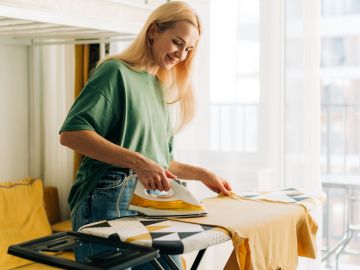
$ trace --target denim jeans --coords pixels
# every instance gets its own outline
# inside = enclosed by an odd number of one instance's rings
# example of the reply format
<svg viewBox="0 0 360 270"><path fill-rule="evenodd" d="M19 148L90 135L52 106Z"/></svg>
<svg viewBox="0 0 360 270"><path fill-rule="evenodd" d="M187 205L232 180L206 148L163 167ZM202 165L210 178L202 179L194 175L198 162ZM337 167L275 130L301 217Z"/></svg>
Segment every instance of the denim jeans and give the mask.
<svg viewBox="0 0 360 270"><path fill-rule="evenodd" d="M76 231L82 226L96 221L113 219L120 217L137 215L136 211L127 210L128 204L136 184L136 175L131 171L124 170L120 171L116 170L109 170L99 181L95 188L79 207L72 214L72 226L74 231ZM100 252L99 247L94 244L87 244L75 249L75 256L77 261L83 262L85 258ZM150 263L146 263L132 268L134 270L151 270L155 269ZM170 256L181 269L180 255ZM165 269L170 269L164 260L160 257L158 260Z"/></svg>

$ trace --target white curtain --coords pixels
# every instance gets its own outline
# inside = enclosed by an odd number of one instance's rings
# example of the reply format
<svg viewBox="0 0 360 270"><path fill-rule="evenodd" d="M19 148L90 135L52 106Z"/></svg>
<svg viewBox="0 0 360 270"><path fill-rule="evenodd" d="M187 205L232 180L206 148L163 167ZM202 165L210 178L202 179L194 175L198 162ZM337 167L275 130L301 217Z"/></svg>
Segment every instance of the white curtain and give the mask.
<svg viewBox="0 0 360 270"><path fill-rule="evenodd" d="M320 18L320 0L275 0L271 1L259 0L259 43L260 53L259 62L260 100L259 98L257 125L258 129L257 148L254 153L229 151L212 151L209 139L216 130L211 128L210 91L213 86L214 76L220 76L224 83L217 86L227 91L230 86L226 83L234 76L231 63L236 54L229 42L234 42L234 37L230 37L231 31L221 33L221 29L233 30L230 24L236 14L236 5L234 1L219 5L216 0L209 3L207 15L204 20L203 13L199 13L204 25L204 34L202 38L194 77L198 102L197 115L193 123L176 137L175 156L178 160L197 164L208 168L229 179L237 192L246 189L257 189L261 190L278 189L285 187L297 187L304 191L319 195L321 191L320 172L320 91L319 86L320 36L319 32ZM221 259L216 251L212 251L206 258L205 269L213 269ZM300 258L299 269L320 269L320 260L309 260ZM190 188L198 197L205 197L212 194L198 184L191 184ZM319 257L321 244L321 204L314 213L319 225L318 239ZM226 18L213 24L213 15L225 13ZM215 40L221 40L222 47L216 48ZM217 57L223 61L213 63ZM246 1L241 0L240 7ZM216 68L221 73L213 72ZM216 12L212 13L214 7L216 7ZM233 122L233 127L239 123ZM215 252L218 256L212 256Z"/></svg>
<svg viewBox="0 0 360 270"><path fill-rule="evenodd" d="M319 196L321 192L320 163L320 87L320 27L321 5L320 0L305 0L301 1L293 0L287 0L285 7L285 74L284 87L285 85L284 110L285 114L284 121L285 127L284 131L285 147L284 155L285 167L285 185L290 186L297 187L305 191ZM316 261L311 260L301 259L299 269L320 269L321 264L320 259L321 253L322 219L321 207L320 203L314 213L319 226L319 230L317 235L318 257Z"/></svg>
<svg viewBox="0 0 360 270"><path fill-rule="evenodd" d="M28 150L29 146L28 137L28 109L28 96L27 81L29 77L27 67L28 62L27 47L24 45L4 44L0 44L0 120L1 124L0 141L0 182L23 178L28 176Z"/></svg>
<svg viewBox="0 0 360 270"><path fill-rule="evenodd" d="M74 99L74 45L47 45L45 46L35 46L30 49L30 68L31 72L30 81L30 167L30 175L41 177L44 181L45 185L57 187L59 194L61 215L63 219L69 218L69 208L67 203L67 199L70 188L73 182L73 155L72 151L60 145L58 132Z"/></svg>
<svg viewBox="0 0 360 270"><path fill-rule="evenodd" d="M180 161L208 168L231 182L235 191L256 189L259 163L259 152L241 152L230 149L225 151L220 147L212 148L212 137L225 136L222 141L227 149L229 145L227 142L235 143L236 139L235 134L239 126L237 123L230 124L231 113L221 127L216 126L212 109L217 101L224 102L218 107L231 107L228 97L236 95L236 66L237 58L235 54L236 46L236 25L238 9L238 0L232 0L225 3L218 1L191 1L191 5L198 11L201 20L203 30L194 67L193 79L197 104L195 117L192 122L175 136L175 158ZM189 186L194 193L202 198L215 195L198 182L190 182ZM215 92L218 97L223 100L216 100L210 96ZM257 121L252 124L257 127ZM225 108L226 113L230 111ZM225 33L224 29L230 32Z"/></svg>
<svg viewBox="0 0 360 270"><path fill-rule="evenodd" d="M285 144L286 184L299 187L309 192L312 191L321 192L320 169L320 14L320 0L308 0L306 1L287 1L286 10L285 49Z"/></svg>
<svg viewBox="0 0 360 270"><path fill-rule="evenodd" d="M260 142L264 151L264 165L270 173L259 181L259 189L276 188L287 186L296 187L308 192L318 193L321 191L320 172L320 83L319 75L320 59L320 0L313 1L309 0L304 1L292 0L276 0L274 1L261 1L261 25L261 106L260 126L262 137Z"/></svg>

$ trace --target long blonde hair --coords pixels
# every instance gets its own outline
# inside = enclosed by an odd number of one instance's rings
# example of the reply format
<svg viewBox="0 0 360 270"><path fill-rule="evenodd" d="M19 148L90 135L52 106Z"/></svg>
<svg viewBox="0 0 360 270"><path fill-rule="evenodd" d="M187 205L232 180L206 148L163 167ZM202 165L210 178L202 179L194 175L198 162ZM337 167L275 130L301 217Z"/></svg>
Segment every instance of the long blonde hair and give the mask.
<svg viewBox="0 0 360 270"><path fill-rule="evenodd" d="M199 18L192 8L182 1L172 1L161 5L151 13L140 32L128 48L119 54L106 57L99 62L98 66L105 61L111 59L120 59L127 63L134 70L142 71L152 66L153 60L150 41L148 35L150 27L155 25L158 30L162 32L175 26L175 22L186 21L197 27L200 37L201 33L201 28ZM168 105L177 103L178 107L176 118L175 130L179 130L185 125L190 122L194 115L195 109L195 104L192 84L191 81L191 71L194 57L197 47L198 41L194 48L188 54L185 60L177 64L170 70L159 68L156 75L162 83L163 87L166 91L165 93Z"/></svg>

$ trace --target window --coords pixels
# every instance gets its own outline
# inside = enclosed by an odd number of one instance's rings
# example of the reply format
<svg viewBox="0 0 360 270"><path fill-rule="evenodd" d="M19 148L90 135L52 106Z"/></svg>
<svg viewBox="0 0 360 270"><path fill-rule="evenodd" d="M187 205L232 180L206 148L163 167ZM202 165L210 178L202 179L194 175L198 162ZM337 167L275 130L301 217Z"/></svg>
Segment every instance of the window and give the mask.
<svg viewBox="0 0 360 270"><path fill-rule="evenodd" d="M351 27L354 31L347 31L351 26L360 25L360 0L322 0L322 22L320 78L321 94L321 172L323 179L334 181L341 184L347 182L359 183L360 171L360 42L360 31L358 27ZM342 188L325 188L328 197L326 206L324 208L324 245L328 251L341 241L350 222L359 223L358 211L359 203L354 200L359 197L359 192L347 193ZM340 256L340 265L351 264L356 265L360 263L358 256ZM346 249L358 250L357 242L359 238L355 236L350 242ZM347 200L351 196L354 207L351 209Z"/></svg>
<svg viewBox="0 0 360 270"><path fill-rule="evenodd" d="M322 146L321 169L323 174L334 174L343 175L360 174L360 141L359 143L360 122L360 30L358 36L342 36L334 37L322 36L321 66L321 114L322 125L321 130ZM337 23L341 23L340 19Z"/></svg>
<svg viewBox="0 0 360 270"><path fill-rule="evenodd" d="M360 13L360 1L358 0L340 0L342 1L336 0L322 0L322 16L343 15L348 15L353 14Z"/></svg>
<svg viewBox="0 0 360 270"><path fill-rule="evenodd" d="M211 4L211 19L210 24L211 38L210 49L213 61L211 66L210 101L210 130L211 128L210 149L213 151L222 151L245 152L252 153L258 151L258 109L260 94L259 71L259 1L247 0L242 0L238 1L230 1L225 5L219 1L213 1ZM220 11L225 7L227 10L223 12ZM224 31L226 27L226 35Z"/></svg>
<svg viewBox="0 0 360 270"><path fill-rule="evenodd" d="M322 142L322 155L321 164L322 174L336 174L345 175L360 174L360 110L360 79L347 79L323 78L321 82L322 96L322 120L321 134Z"/></svg>

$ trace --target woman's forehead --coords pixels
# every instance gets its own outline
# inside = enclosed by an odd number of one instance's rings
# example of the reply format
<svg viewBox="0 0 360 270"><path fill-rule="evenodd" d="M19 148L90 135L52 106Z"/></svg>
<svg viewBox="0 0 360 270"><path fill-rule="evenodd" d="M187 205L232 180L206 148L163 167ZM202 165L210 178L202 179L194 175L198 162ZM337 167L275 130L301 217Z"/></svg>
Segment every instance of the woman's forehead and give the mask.
<svg viewBox="0 0 360 270"><path fill-rule="evenodd" d="M173 28L168 29L168 33L174 37L181 39L184 42L189 46L194 47L199 38L199 29L189 22L185 21L181 21L176 23L175 24Z"/></svg>

